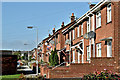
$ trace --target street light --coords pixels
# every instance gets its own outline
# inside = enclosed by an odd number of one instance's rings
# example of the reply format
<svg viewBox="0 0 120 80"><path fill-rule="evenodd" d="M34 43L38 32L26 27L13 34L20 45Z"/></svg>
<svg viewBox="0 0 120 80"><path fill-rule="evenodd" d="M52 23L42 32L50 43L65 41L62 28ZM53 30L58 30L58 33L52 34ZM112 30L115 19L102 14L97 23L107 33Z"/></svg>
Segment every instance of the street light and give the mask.
<svg viewBox="0 0 120 80"><path fill-rule="evenodd" d="M37 47L38 43L38 27L29 26L26 28L33 29L31 28L36 28L37 35L37 39L36 48L37 51L35 52L37 53L36 58L37 58L36 61L37 66L36 67L36 73L38 76L38 45Z"/></svg>

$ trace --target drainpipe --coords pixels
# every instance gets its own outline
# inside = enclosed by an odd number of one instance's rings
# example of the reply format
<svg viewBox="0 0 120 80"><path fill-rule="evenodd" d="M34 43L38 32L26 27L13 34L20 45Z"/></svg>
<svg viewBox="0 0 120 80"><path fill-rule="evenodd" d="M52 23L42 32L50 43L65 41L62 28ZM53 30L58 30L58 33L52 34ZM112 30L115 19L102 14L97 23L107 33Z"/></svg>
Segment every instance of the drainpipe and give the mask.
<svg viewBox="0 0 120 80"><path fill-rule="evenodd" d="M69 64L71 61L72 56L71 53L71 40L72 42L71 37L71 30L69 34L70 34L70 46L69 57Z"/></svg>
<svg viewBox="0 0 120 80"><path fill-rule="evenodd" d="M93 38L93 57L95 57L95 38ZM93 13L93 32L95 32L95 15Z"/></svg>
<svg viewBox="0 0 120 80"><path fill-rule="evenodd" d="M91 36L89 39L90 51L90 59L91 57ZM90 32L91 30L91 19L89 15L89 20ZM90 64L90 61L89 62Z"/></svg>
<svg viewBox="0 0 120 80"><path fill-rule="evenodd" d="M82 40L83 46L82 57L82 63L84 63L84 58L83 60L84 56L84 39Z"/></svg>

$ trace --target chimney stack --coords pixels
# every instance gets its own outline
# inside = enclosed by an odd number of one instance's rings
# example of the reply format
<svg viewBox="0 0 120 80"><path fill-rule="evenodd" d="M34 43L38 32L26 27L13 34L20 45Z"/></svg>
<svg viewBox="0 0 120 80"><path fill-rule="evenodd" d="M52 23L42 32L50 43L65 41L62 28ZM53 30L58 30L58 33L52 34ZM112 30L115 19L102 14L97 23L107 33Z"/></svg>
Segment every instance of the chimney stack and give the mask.
<svg viewBox="0 0 120 80"><path fill-rule="evenodd" d="M72 23L75 19L74 13L72 13L71 20Z"/></svg>
<svg viewBox="0 0 120 80"><path fill-rule="evenodd" d="M64 22L62 22L61 28L64 27Z"/></svg>
<svg viewBox="0 0 120 80"><path fill-rule="evenodd" d="M55 32L55 28L53 28L53 35Z"/></svg>
<svg viewBox="0 0 120 80"><path fill-rule="evenodd" d="M94 7L96 4L90 4L89 7L90 9Z"/></svg>
<svg viewBox="0 0 120 80"><path fill-rule="evenodd" d="M51 36L49 33L49 38Z"/></svg>

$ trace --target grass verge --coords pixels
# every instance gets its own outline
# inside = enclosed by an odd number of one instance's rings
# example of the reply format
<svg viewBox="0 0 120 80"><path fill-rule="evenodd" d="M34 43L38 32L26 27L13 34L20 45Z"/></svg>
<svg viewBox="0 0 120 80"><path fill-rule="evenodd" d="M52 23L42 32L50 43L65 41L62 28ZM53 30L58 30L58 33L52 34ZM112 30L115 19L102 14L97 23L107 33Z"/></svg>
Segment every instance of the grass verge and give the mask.
<svg viewBox="0 0 120 80"><path fill-rule="evenodd" d="M4 75L0 76L0 78L10 78L8 79L13 78L19 78L21 74L15 74L13 75Z"/></svg>

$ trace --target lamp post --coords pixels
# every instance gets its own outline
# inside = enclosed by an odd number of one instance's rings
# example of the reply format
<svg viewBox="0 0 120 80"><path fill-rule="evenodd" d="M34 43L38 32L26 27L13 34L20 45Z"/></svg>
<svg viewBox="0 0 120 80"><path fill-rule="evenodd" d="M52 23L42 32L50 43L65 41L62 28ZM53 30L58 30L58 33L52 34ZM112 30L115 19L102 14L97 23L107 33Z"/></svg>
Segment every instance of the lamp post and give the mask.
<svg viewBox="0 0 120 80"><path fill-rule="evenodd" d="M37 50L36 53L37 54L36 57L37 58L36 61L37 66L36 67L36 73L38 76L38 45L37 47L38 43L38 27L30 26L29 26L26 28L33 29L31 28L36 28L37 36L36 49Z"/></svg>

